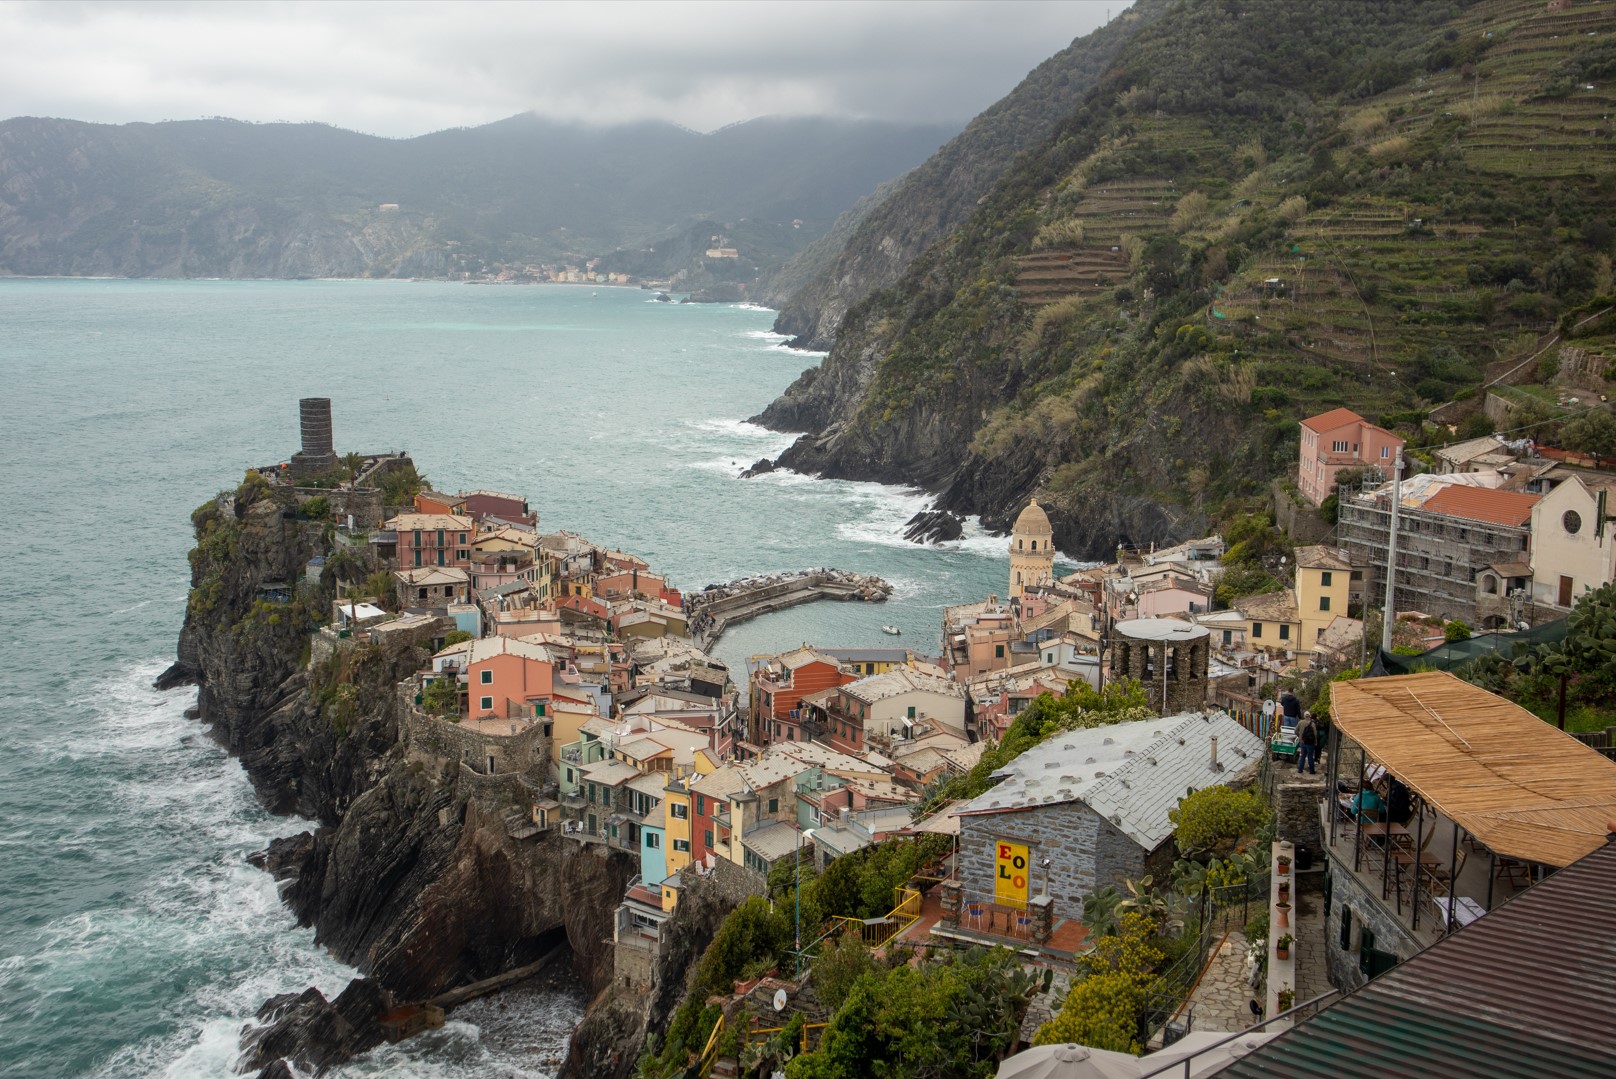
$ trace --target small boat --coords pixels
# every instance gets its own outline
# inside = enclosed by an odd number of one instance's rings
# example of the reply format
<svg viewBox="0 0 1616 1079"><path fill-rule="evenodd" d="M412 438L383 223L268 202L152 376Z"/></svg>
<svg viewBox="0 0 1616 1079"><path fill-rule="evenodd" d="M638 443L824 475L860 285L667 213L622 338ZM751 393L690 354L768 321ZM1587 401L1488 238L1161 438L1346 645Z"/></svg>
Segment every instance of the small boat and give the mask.
<svg viewBox="0 0 1616 1079"><path fill-rule="evenodd" d="M881 628L884 633L891 635L900 635L901 633L900 629L894 626L888 625L883 625Z"/></svg>

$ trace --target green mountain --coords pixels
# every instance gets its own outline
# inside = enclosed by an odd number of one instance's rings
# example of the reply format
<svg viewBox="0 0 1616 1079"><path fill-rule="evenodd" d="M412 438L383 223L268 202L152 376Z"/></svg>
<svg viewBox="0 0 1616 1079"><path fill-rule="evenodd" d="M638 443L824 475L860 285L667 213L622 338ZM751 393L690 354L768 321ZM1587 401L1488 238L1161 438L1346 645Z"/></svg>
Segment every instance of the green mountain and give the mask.
<svg viewBox="0 0 1616 1079"><path fill-rule="evenodd" d="M1169 0L1140 0L1103 28L1077 40L1033 70L1011 93L980 115L921 166L850 210L829 236L793 260L767 287L764 300L779 309L775 330L792 335L798 347L828 348L848 310L875 290L895 285L914 258L968 219L978 202L1024 151L1038 146L1093 88L1124 43L1166 9Z"/></svg>
<svg viewBox="0 0 1616 1079"><path fill-rule="evenodd" d="M940 505L1004 527L1031 493L1049 508L1060 547L1076 556L1105 556L1120 542L1165 541L1198 532L1227 511L1257 502L1295 462L1299 418L1342 405L1426 439L1425 413L1448 401L1447 418L1477 406L1483 384L1549 341L1546 336L1609 305L1616 180L1616 4L1583 2L1558 11L1538 0L1179 0L1123 43L1103 76L1046 140L1018 158L966 221L912 263L900 281L851 307L822 366L807 372L759 419L780 429L808 431L781 459L787 466L831 475L924 484L938 491ZM1577 328L1584 352L1616 357L1606 318Z"/></svg>
<svg viewBox="0 0 1616 1079"><path fill-rule="evenodd" d="M250 124L222 119L113 126L34 118L0 121L0 274L274 277L357 275L441 275L488 266L599 256L685 233L698 222L764 233L766 251L744 252L750 265L782 261L826 230L838 215L879 184L923 162L955 128L813 118L764 118L702 134L660 122L601 128L562 124L526 114L488 125L394 141L316 124ZM657 274L673 273L679 265L658 264Z"/></svg>

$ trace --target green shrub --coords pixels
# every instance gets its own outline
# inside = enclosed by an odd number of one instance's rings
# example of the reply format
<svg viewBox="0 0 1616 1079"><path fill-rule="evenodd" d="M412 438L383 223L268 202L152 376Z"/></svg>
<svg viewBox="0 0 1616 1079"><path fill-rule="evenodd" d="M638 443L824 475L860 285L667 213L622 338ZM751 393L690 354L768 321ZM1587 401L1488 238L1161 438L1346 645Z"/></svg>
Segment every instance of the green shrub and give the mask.
<svg viewBox="0 0 1616 1079"><path fill-rule="evenodd" d="M1232 848L1240 838L1254 834L1266 819L1267 808L1259 791L1251 788L1239 790L1219 785L1193 792L1180 801L1168 816L1175 826L1175 839L1181 852L1185 853Z"/></svg>

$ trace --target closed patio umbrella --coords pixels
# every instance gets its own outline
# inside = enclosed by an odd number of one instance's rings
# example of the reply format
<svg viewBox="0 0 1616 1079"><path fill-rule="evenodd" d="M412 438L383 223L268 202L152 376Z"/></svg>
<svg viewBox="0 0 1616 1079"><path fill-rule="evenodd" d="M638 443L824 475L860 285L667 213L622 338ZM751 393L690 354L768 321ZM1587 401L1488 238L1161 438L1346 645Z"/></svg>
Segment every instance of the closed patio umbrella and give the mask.
<svg viewBox="0 0 1616 1079"><path fill-rule="evenodd" d="M1001 1063L996 1079L1135 1079L1142 1074L1141 1060L1129 1054L1073 1044L1055 1044L1032 1048L1009 1058Z"/></svg>

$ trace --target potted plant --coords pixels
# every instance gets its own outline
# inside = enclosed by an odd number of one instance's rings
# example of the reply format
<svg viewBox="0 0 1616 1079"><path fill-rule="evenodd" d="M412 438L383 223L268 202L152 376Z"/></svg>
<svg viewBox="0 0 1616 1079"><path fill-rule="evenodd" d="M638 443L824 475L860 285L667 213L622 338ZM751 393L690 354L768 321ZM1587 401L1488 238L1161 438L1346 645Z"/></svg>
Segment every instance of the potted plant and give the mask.
<svg viewBox="0 0 1616 1079"><path fill-rule="evenodd" d="M1289 913L1291 905L1288 901L1276 903L1275 908L1278 915L1276 927L1281 928L1290 928Z"/></svg>
<svg viewBox="0 0 1616 1079"><path fill-rule="evenodd" d="M1283 934L1276 941L1276 954L1278 959L1285 960L1289 958L1290 947L1294 942L1294 937L1290 934Z"/></svg>
<svg viewBox="0 0 1616 1079"><path fill-rule="evenodd" d="M1278 901L1288 903L1290 899L1290 884L1289 880L1281 880L1278 884Z"/></svg>
<svg viewBox="0 0 1616 1079"><path fill-rule="evenodd" d="M1293 988L1287 987L1278 991L1277 996L1277 1003L1279 1011L1282 1013L1291 1009L1294 1004L1295 993Z"/></svg>
<svg viewBox="0 0 1616 1079"><path fill-rule="evenodd" d="M1289 875L1292 858L1287 855L1281 854L1277 859L1278 875L1283 876Z"/></svg>

